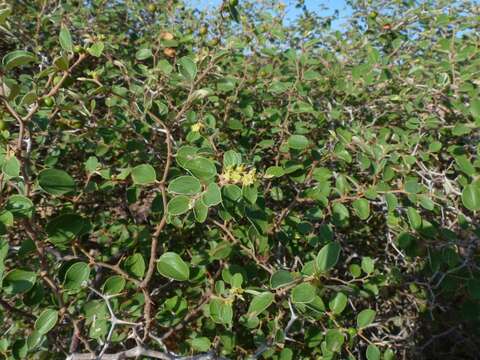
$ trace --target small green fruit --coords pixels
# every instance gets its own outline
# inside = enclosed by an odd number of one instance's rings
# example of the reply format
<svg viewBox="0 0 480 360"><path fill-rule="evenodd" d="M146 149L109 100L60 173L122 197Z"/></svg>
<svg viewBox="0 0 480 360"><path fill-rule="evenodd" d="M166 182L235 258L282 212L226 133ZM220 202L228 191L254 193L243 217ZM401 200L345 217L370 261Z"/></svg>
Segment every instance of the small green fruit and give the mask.
<svg viewBox="0 0 480 360"><path fill-rule="evenodd" d="M232 7L234 7L238 5L238 0L229 0L229 5Z"/></svg>
<svg viewBox="0 0 480 360"><path fill-rule="evenodd" d="M52 107L54 103L54 99L52 97L48 96L43 99L44 105L48 107Z"/></svg>

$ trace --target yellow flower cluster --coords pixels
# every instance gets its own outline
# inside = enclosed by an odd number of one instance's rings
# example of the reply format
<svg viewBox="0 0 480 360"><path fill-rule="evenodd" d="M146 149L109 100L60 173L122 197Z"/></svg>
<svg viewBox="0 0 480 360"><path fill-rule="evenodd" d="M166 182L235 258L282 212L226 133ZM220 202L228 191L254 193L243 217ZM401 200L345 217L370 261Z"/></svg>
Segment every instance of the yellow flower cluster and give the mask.
<svg viewBox="0 0 480 360"><path fill-rule="evenodd" d="M194 132L199 132L204 126L205 125L199 122L196 123L191 126L191 131Z"/></svg>
<svg viewBox="0 0 480 360"><path fill-rule="evenodd" d="M240 165L236 166L229 166L224 169L222 176L225 182L232 183L240 183L245 186L251 185L255 182L256 178L256 169L252 169L248 171L245 169L244 165Z"/></svg>

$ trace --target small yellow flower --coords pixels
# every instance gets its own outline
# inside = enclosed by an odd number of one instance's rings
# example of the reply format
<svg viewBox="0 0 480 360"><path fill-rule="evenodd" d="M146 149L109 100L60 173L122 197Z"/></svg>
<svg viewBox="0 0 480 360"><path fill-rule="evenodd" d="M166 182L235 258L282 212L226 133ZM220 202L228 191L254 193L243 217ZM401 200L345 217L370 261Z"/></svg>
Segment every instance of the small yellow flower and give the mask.
<svg viewBox="0 0 480 360"><path fill-rule="evenodd" d="M231 182L232 178L233 168L231 167L225 167L222 175L223 179L227 182Z"/></svg>
<svg viewBox="0 0 480 360"><path fill-rule="evenodd" d="M234 298L226 298L228 299L223 299L223 302L226 304L233 304L234 300Z"/></svg>
<svg viewBox="0 0 480 360"><path fill-rule="evenodd" d="M256 169L251 169L249 172L244 174L241 180L241 181L244 186L248 186L253 184L255 182L256 178Z"/></svg>
<svg viewBox="0 0 480 360"><path fill-rule="evenodd" d="M191 131L194 132L198 132L205 126L202 123L198 122L194 124L191 127Z"/></svg>

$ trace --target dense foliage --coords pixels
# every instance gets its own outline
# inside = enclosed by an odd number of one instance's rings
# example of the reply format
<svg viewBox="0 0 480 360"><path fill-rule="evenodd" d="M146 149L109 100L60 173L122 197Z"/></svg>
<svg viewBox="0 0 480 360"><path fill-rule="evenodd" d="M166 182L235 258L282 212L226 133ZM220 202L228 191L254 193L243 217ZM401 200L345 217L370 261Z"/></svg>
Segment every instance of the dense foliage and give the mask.
<svg viewBox="0 0 480 360"><path fill-rule="evenodd" d="M202 13L174 0L13 0L0 5L0 330L0 357L7 359L119 359L123 358L202 359L475 359L480 352L480 261L479 257L480 165L480 8L477 2L444 0L352 1L353 15L342 22L341 31L331 27L332 18L312 14L298 1L299 19L285 19L288 8L276 1L227 1L217 9Z"/></svg>

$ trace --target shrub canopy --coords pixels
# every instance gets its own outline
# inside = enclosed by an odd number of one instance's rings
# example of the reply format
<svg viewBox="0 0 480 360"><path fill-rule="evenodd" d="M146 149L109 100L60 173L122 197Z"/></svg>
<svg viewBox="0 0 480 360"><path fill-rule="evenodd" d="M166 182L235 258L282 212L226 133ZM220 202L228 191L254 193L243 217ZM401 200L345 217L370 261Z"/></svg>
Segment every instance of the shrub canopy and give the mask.
<svg viewBox="0 0 480 360"><path fill-rule="evenodd" d="M7 359L119 359L123 358L196 359L312 359L477 358L480 346L479 212L480 208L480 110L479 5L468 1L351 1L352 15L332 29L333 17L319 17L297 2L301 16L286 21L286 7L277 1L228 1L208 12L195 10L179 1L17 0L0 6L0 334L0 354Z"/></svg>

